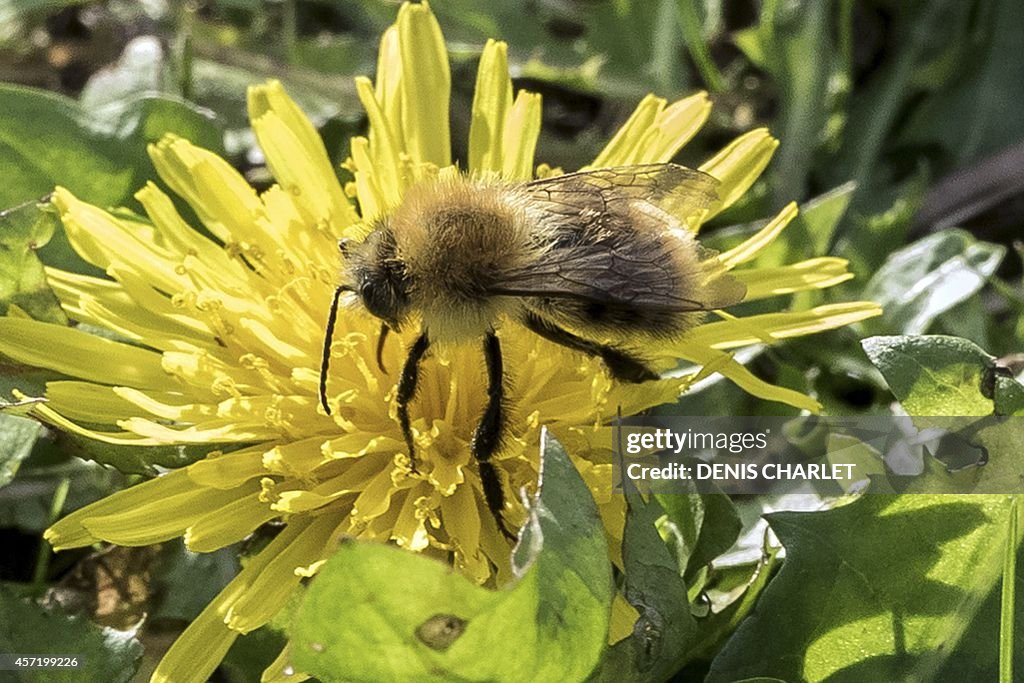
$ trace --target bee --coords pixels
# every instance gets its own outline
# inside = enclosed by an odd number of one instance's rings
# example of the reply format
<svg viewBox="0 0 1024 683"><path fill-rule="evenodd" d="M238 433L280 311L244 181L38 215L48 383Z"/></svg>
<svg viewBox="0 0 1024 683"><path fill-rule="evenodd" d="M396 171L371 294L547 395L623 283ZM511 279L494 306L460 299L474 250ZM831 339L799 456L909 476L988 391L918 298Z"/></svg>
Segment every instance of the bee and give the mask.
<svg viewBox="0 0 1024 683"><path fill-rule="evenodd" d="M497 327L513 322L554 343L601 360L613 380L638 383L660 378L637 349L644 344L679 337L699 322L706 312L741 302L746 287L725 273L715 254L701 247L685 223L715 201L718 181L708 174L666 162L581 171L520 184L455 175L421 182L408 189L400 205L373 223L367 236L359 243L341 240L342 283L336 288L326 328L320 379L320 402L328 415L327 380L331 340L341 294L352 293L364 309L382 321L377 350L378 366L387 332L419 322L419 330L399 375L396 396L397 417L414 467L415 451L410 425L410 405L416 394L421 363L433 343L454 344L480 339L487 372L487 400L471 441L485 499L504 535L514 539L504 520L505 496L493 461L506 427L506 376Z"/></svg>

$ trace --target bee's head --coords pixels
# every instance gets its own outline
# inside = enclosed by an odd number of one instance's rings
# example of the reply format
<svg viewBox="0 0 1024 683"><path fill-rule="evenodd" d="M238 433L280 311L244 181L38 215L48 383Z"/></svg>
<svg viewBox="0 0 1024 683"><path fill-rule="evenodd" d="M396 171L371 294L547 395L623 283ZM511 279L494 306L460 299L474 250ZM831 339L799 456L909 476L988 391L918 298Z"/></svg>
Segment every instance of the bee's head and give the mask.
<svg viewBox="0 0 1024 683"><path fill-rule="evenodd" d="M370 313L381 319L391 327L397 329L407 313L408 303L408 285L405 264L398 256L393 233L385 226L376 228L361 243L352 243L348 240L343 240L338 244L346 263L345 268L350 289L356 293L361 302Z"/></svg>

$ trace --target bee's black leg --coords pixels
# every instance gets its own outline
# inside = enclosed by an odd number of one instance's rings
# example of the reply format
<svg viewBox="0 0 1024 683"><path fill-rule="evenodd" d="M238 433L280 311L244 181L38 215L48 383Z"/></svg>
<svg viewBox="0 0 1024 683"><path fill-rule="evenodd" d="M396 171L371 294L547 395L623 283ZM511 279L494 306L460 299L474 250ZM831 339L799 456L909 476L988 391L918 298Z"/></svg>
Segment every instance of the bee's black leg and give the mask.
<svg viewBox="0 0 1024 683"><path fill-rule="evenodd" d="M378 368L384 373L387 374L387 370L383 362L383 353L386 340L390 331L390 327L385 323L382 322L378 338L376 350L376 360Z"/></svg>
<svg viewBox="0 0 1024 683"><path fill-rule="evenodd" d="M410 350L403 367L397 389L397 411L399 423L408 449L408 453L413 471L416 471L415 460L415 449L410 425L409 410L409 404L416 394L420 363L429 348L430 343L427 333L423 332L417 339Z"/></svg>
<svg viewBox="0 0 1024 683"><path fill-rule="evenodd" d="M488 400L482 416L472 438L471 451L478 464L485 501L495 517L499 530L511 540L516 540L516 535L509 530L503 516L505 505L504 493L497 470L491 459L500 447L505 425L504 404L504 382L503 361L499 339L491 330L485 337L483 348L486 364L488 380L487 392Z"/></svg>
<svg viewBox="0 0 1024 683"><path fill-rule="evenodd" d="M337 319L337 313L341 294L346 291L351 291L349 287L339 286L335 289L326 326L322 354L319 383L319 396L321 404L327 415L332 414L327 399L327 380L329 368L331 347L333 339L333 335Z"/></svg>
<svg viewBox="0 0 1024 683"><path fill-rule="evenodd" d="M639 383L659 379L659 375L649 368L640 360L620 349L581 338L531 312L527 312L521 320L530 330L549 341L583 353L601 358L613 379L634 383Z"/></svg>

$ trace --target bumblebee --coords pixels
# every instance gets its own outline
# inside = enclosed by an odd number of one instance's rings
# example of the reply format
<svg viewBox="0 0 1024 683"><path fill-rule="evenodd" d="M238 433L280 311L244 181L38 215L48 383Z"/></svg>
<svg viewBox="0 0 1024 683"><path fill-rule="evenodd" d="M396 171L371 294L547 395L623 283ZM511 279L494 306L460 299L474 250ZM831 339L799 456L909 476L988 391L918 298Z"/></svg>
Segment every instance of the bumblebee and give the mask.
<svg viewBox="0 0 1024 683"><path fill-rule="evenodd" d="M676 339L700 321L706 312L741 302L745 286L725 273L714 253L700 247L686 221L701 214L716 198L716 178L669 162L582 171L519 184L457 175L420 182L407 191L401 204L375 222L362 242L341 241L342 283L336 288L326 328L320 379L320 402L328 415L327 382L331 340L341 295L352 292L359 305L382 321L377 364L388 332L419 322L419 333L409 350L397 385L397 415L414 467L416 458L408 411L416 393L421 363L432 345L481 340L487 371L487 401L471 442L486 501L504 534L513 537L502 517L506 499L492 458L499 449L506 426L506 375L497 328L510 320L561 346L601 359L614 380L637 383L659 378L635 349L647 342Z"/></svg>

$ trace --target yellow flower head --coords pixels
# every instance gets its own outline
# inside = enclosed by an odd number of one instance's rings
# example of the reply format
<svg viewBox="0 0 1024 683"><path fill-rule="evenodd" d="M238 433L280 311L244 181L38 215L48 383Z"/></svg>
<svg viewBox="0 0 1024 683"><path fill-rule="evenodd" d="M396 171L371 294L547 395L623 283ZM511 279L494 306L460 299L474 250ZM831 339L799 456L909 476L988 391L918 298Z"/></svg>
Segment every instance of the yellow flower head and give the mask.
<svg viewBox="0 0 1024 683"><path fill-rule="evenodd" d="M450 76L443 36L427 4L405 4L382 39L376 84L360 77L355 84L370 121L369 135L351 140L353 184L341 186L315 128L276 81L249 90L250 121L277 183L260 195L224 159L170 135L149 150L163 183L193 208L209 235L185 223L164 191L151 182L136 195L149 221L114 216L58 187L53 198L75 250L110 276L106 280L48 268L50 282L71 318L113 332L117 340L21 317L0 318L0 354L75 378L51 383L36 415L60 428L116 445L198 444L211 447L207 457L76 511L49 528L45 537L59 550L105 541L128 546L152 544L181 536L192 551L207 552L238 542L267 521L280 519L284 526L186 630L159 665L153 680L205 680L238 635L263 626L279 612L303 577L311 576L342 537L380 540L439 556L479 583L502 584L509 576L509 546L484 503L479 475L468 448L486 393L478 347L443 349L424 364L412 420L418 454L414 470L395 417L395 380L414 330L384 347L385 374L374 361L379 321L354 308L342 309L332 349L328 416L318 404L318 375L325 320L338 274L337 239L364 235L368 222L399 204L408 188L423 178L458 172L451 164L448 119ZM610 537L621 538L622 503L611 495L608 434L598 428L617 412L632 414L675 399L699 376L718 371L756 396L815 411L813 398L759 381L725 351L833 328L878 314L875 304L852 303L736 319L728 316L699 326L664 352L664 368L683 357L701 370L636 386L612 383L599 362L565 350L511 323L500 329L510 384L511 433L497 460L510 491L536 482L539 427L546 424L565 443L601 505ZM472 112L468 171L516 180L531 179L541 116L540 95L512 89L503 42L491 42L483 49ZM701 128L710 111L707 95L699 94L671 103L649 95L593 162L593 168L667 161ZM850 278L842 259L820 258L768 270L744 268L798 213L791 204L748 241L717 257L747 287L747 301L829 286ZM778 142L762 129L742 136L700 167L720 181L718 202L689 221L693 229L736 201L765 168ZM282 674L285 653L267 674ZM101 432L80 425L109 425Z"/></svg>

